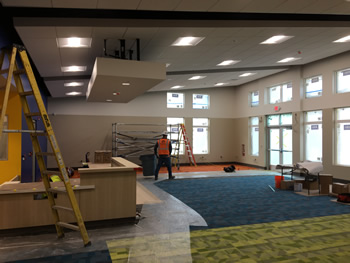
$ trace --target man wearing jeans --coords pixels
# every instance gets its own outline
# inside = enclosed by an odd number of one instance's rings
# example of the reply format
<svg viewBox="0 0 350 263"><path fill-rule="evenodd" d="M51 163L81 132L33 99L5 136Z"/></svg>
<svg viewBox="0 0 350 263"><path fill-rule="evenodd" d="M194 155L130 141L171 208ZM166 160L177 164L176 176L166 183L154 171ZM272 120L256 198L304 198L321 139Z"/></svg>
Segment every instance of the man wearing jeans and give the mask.
<svg viewBox="0 0 350 263"><path fill-rule="evenodd" d="M155 180L158 180L158 174L161 167L163 163L165 164L168 170L168 178L170 179L174 179L175 177L176 176L172 176L171 157L170 157L172 150L172 148L171 141L167 139L167 133L166 131L162 133L162 139L157 140L157 142L154 148L154 152L158 159L158 162L155 173Z"/></svg>

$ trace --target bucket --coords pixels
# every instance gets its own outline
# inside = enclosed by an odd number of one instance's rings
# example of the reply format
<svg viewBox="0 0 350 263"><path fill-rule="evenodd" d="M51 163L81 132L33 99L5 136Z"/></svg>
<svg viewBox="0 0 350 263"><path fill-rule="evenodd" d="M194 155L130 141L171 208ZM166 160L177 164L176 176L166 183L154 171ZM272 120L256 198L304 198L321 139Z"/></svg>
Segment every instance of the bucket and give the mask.
<svg viewBox="0 0 350 263"><path fill-rule="evenodd" d="M281 187L281 181L285 178L282 176L275 176L275 188L278 189L276 188L280 189Z"/></svg>

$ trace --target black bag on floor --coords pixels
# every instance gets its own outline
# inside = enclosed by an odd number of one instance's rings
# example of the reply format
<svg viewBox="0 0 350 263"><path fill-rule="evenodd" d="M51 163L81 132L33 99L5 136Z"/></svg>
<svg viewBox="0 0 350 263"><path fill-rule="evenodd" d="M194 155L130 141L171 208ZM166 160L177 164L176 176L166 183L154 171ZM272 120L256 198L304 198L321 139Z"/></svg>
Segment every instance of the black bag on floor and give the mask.
<svg viewBox="0 0 350 263"><path fill-rule="evenodd" d="M235 168L236 169L234 165L232 165L228 167L224 167L224 171L227 172L235 172Z"/></svg>

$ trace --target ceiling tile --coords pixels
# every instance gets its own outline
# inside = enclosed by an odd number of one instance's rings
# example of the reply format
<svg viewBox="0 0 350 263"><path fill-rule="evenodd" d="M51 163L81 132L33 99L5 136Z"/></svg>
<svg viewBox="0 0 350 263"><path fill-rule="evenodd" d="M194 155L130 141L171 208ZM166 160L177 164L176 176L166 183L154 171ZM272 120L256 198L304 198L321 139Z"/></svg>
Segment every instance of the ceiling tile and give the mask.
<svg viewBox="0 0 350 263"><path fill-rule="evenodd" d="M122 0L98 0L98 4L97 8L102 9L121 9L136 10L139 5L139 2L140 4L141 0L126 0L128 1Z"/></svg>
<svg viewBox="0 0 350 263"><path fill-rule="evenodd" d="M54 27L44 27L46 26L40 27L30 27L22 26L18 26L17 25L16 30L21 37L22 38L56 38L56 32Z"/></svg>
<svg viewBox="0 0 350 263"><path fill-rule="evenodd" d="M95 9L97 8L97 4L98 0L73 0L75 1L69 0L51 0L52 2L53 7L58 8L70 8Z"/></svg>
<svg viewBox="0 0 350 263"><path fill-rule="evenodd" d="M269 12L283 3L286 0L271 0L267 1L255 0L249 4L240 11L244 12L248 12L265 13Z"/></svg>
<svg viewBox="0 0 350 263"><path fill-rule="evenodd" d="M27 7L52 7L51 1L43 0L30 0L32 1L24 0L2 0L2 5L4 6L8 6Z"/></svg>
<svg viewBox="0 0 350 263"><path fill-rule="evenodd" d="M240 12L248 5L252 2L254 1L252 0L234 0L236 1L228 0L219 0L215 5L208 10L208 11L215 12Z"/></svg>
<svg viewBox="0 0 350 263"><path fill-rule="evenodd" d="M91 37L92 35L93 28L91 27L56 27L56 31L57 37Z"/></svg>
<svg viewBox="0 0 350 263"><path fill-rule="evenodd" d="M51 76L61 76L62 74L60 69L61 63L59 53L57 47L56 41L54 38L50 39L31 39L22 39L26 47L28 52L40 74L42 77Z"/></svg>
<svg viewBox="0 0 350 263"><path fill-rule="evenodd" d="M90 62L88 56L88 52L89 52L88 48L60 48L59 51L61 59L61 62L62 66L71 66L73 65L78 66L88 66L87 63Z"/></svg>
<svg viewBox="0 0 350 263"><path fill-rule="evenodd" d="M115 38L120 39L118 38L123 38L126 30L128 28L122 27L94 27L93 29L92 36L94 37L106 39Z"/></svg>
<svg viewBox="0 0 350 263"><path fill-rule="evenodd" d="M175 8L175 11L208 11L212 6L218 2L218 0L201 0L200 2L196 0L182 0L180 4Z"/></svg>
<svg viewBox="0 0 350 263"><path fill-rule="evenodd" d="M340 3L344 3L344 0L334 0L330 1L326 0L319 0L315 2L300 10L298 11L301 13L307 13L311 14L322 13L327 13L327 10L331 10L330 9L335 7L336 6Z"/></svg>
<svg viewBox="0 0 350 263"><path fill-rule="evenodd" d="M142 0L139 5L137 9L140 10L159 10L170 11L174 11L175 9L181 1L182 0Z"/></svg>
<svg viewBox="0 0 350 263"><path fill-rule="evenodd" d="M304 8L305 8L317 2L317 0L288 0L284 2L272 9L271 12L278 13L297 13Z"/></svg>

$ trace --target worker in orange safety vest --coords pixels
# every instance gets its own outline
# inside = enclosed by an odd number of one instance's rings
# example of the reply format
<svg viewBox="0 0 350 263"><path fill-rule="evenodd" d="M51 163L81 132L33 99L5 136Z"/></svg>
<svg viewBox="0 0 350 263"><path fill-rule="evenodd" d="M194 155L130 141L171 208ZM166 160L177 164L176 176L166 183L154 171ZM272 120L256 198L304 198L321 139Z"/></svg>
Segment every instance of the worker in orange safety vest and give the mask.
<svg viewBox="0 0 350 263"><path fill-rule="evenodd" d="M165 164L168 170L168 178L170 179L174 179L175 177L176 176L172 176L171 157L170 156L172 151L172 147L171 142L167 137L167 133L166 131L162 133L162 139L157 140L157 142L154 148L154 152L158 159L158 162L155 173L155 180L158 180L158 177L159 171L163 163Z"/></svg>

